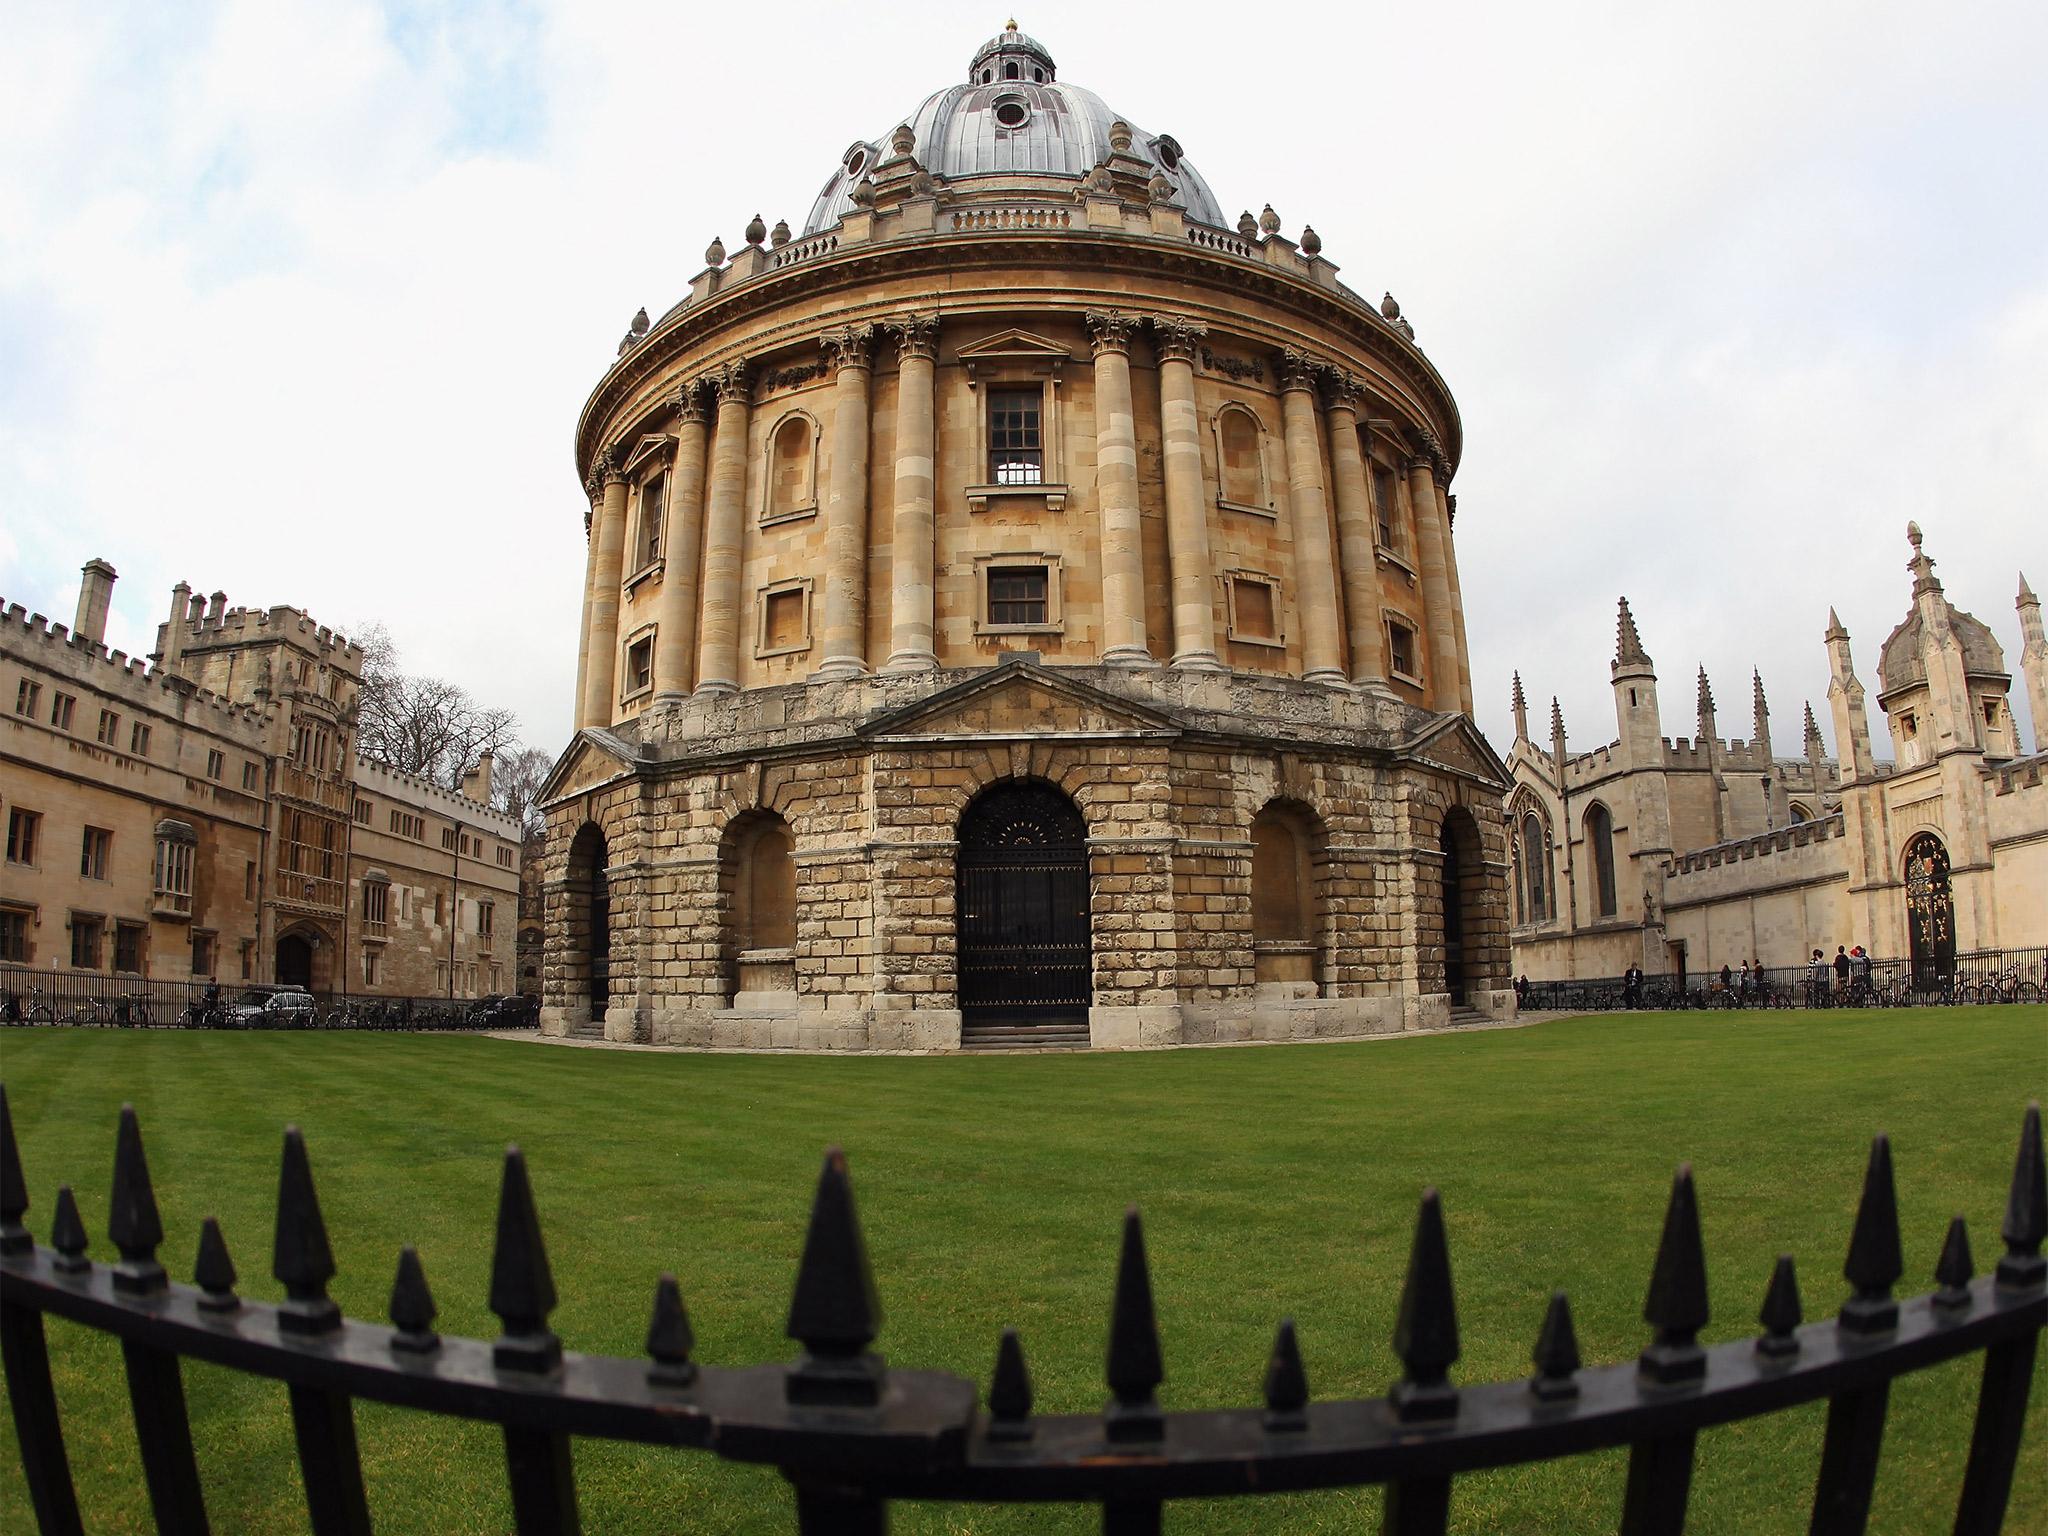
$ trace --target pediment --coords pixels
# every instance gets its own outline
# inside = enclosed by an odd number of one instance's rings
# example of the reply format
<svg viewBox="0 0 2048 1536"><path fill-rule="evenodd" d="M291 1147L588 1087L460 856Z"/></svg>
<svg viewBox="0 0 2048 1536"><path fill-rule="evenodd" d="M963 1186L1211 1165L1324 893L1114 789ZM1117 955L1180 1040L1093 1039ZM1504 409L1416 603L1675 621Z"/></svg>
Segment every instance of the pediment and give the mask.
<svg viewBox="0 0 2048 1536"><path fill-rule="evenodd" d="M628 478L635 478L654 459L664 463L672 453L677 440L675 436L666 434L645 434L626 453L622 467Z"/></svg>
<svg viewBox="0 0 2048 1536"><path fill-rule="evenodd" d="M585 728L573 739L542 785L538 798L543 803L569 798L613 781L632 769L635 755L628 744L609 731Z"/></svg>
<svg viewBox="0 0 2048 1536"><path fill-rule="evenodd" d="M1404 754L1506 789L1511 786L1512 778L1506 766L1474 724L1465 716L1451 716L1427 728L1408 744Z"/></svg>
<svg viewBox="0 0 2048 1536"><path fill-rule="evenodd" d="M1073 359L1068 349L1051 339L1022 329L1013 328L958 347L955 357L967 367L971 379L978 371L990 368L1014 368L1020 365L1048 366L1057 371L1060 365Z"/></svg>
<svg viewBox="0 0 2048 1536"><path fill-rule="evenodd" d="M860 734L871 740L944 737L1011 739L1022 737L1158 737L1178 734L1178 727L1166 716L1040 666L1011 662L862 726Z"/></svg>

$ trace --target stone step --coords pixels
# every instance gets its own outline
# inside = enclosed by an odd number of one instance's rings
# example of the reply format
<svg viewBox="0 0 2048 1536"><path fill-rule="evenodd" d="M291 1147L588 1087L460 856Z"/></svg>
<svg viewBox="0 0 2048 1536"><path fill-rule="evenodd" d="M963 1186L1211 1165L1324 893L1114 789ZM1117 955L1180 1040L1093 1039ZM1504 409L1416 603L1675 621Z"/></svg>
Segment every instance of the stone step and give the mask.
<svg viewBox="0 0 2048 1536"><path fill-rule="evenodd" d="M1046 1025L1011 1024L970 1024L962 1027L962 1050L1044 1050L1049 1049L1086 1050L1090 1043L1086 1024Z"/></svg>

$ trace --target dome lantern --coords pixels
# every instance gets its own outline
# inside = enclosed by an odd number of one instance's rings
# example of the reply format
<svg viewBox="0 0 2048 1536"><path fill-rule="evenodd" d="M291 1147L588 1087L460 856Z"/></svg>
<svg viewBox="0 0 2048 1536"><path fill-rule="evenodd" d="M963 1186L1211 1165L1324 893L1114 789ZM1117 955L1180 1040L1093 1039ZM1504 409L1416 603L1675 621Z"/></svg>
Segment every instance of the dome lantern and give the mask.
<svg viewBox="0 0 2048 1536"><path fill-rule="evenodd" d="M982 45L971 61L968 77L969 85L993 85L1007 80L1049 85L1056 79L1056 66L1047 48L1035 39L1020 32L1013 18L1007 24L1005 30Z"/></svg>

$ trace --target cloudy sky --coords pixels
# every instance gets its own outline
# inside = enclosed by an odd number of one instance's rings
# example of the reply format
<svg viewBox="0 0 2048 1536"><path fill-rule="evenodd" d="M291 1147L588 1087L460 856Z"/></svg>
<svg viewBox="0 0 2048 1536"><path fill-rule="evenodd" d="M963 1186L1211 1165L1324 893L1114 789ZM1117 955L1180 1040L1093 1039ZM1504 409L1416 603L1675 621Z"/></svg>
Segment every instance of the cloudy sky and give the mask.
<svg viewBox="0 0 2048 1536"><path fill-rule="evenodd" d="M1045 3L1017 13L1062 69L1145 130L1175 134L1231 211L1272 202L1290 235L1311 222L1357 292L1397 294L1465 415L1458 540L1482 726L1506 750L1510 669L1520 668L1540 723L1555 692L1577 747L1608 740L1615 596L1627 593L1664 680L1666 732L1690 735L1696 666L1714 678L1725 734L1747 734L1750 668L1763 668L1781 751L1796 750L1800 702L1824 708L1823 623L1837 605L1870 683L1878 643L1906 609L1904 523L1917 517L1953 600L1990 624L2017 665L2016 573L2048 585L2048 13L2036 0L1949 4L1216 6ZM109 642L146 652L178 578L252 606L290 602L339 627L386 621L408 661L521 713L529 742L555 750L567 738L583 556L572 425L634 309L672 304L716 233L733 245L751 213L799 222L847 142L886 133L1006 19L949 5L749 7L502 0L455 4L12 0L0 49L0 595L69 621L80 564L103 555L121 570Z"/></svg>

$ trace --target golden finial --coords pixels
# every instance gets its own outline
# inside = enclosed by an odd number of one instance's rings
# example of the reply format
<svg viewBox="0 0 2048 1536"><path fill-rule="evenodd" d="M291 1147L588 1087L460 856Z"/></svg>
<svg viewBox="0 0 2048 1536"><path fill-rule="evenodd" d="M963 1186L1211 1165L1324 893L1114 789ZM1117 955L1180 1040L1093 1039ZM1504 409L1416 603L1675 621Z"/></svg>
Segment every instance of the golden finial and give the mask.
<svg viewBox="0 0 2048 1536"><path fill-rule="evenodd" d="M1007 31L1014 32L1018 30L1018 24L1013 15L1008 21L1006 27Z"/></svg>

